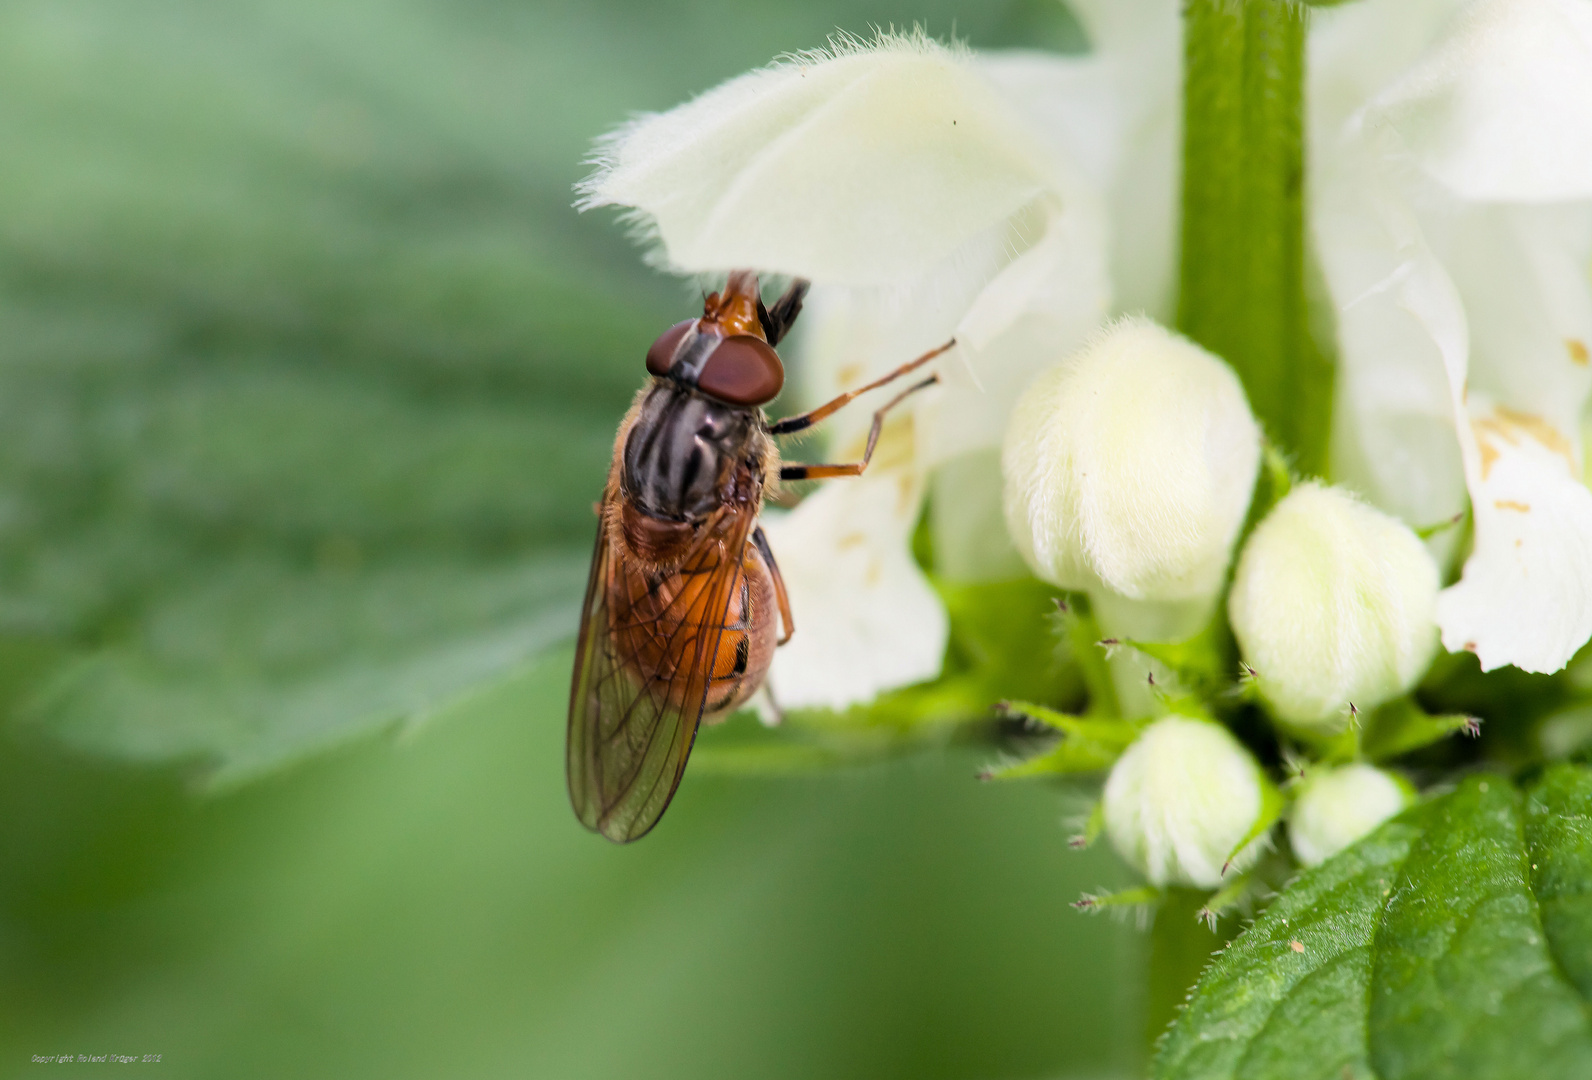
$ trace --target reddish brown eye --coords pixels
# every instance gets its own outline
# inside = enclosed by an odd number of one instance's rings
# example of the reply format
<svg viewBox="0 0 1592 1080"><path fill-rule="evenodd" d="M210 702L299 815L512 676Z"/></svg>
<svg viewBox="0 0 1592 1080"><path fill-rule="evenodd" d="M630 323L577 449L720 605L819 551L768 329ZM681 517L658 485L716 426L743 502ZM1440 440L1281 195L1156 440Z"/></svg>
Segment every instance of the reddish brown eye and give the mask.
<svg viewBox="0 0 1592 1080"><path fill-rule="evenodd" d="M760 339L747 335L736 335L725 339L708 357L697 379L697 386L701 391L728 403L738 405L763 405L777 397L783 386L783 367L774 349Z"/></svg>
<svg viewBox="0 0 1592 1080"><path fill-rule="evenodd" d="M656 376L667 375L677 348L682 338L697 320L689 319L676 324L662 334L648 350L646 361L647 371Z"/></svg>

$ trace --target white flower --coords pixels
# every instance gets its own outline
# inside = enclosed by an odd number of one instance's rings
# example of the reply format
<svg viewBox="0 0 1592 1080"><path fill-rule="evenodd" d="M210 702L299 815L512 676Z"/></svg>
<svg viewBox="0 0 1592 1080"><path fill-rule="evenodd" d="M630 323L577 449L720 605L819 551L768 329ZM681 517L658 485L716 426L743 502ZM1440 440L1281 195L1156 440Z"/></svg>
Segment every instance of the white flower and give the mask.
<svg viewBox="0 0 1592 1080"><path fill-rule="evenodd" d="M1442 593L1436 613L1445 647L1476 652L1485 670L1511 663L1531 671L1557 671L1592 634L1592 494L1585 484L1581 423L1592 387L1592 4L1585 0L1363 0L1311 10L1307 98L1310 226L1338 320L1338 360L1332 474L1413 526L1434 525L1472 507L1475 541L1460 582ZM1100 6L1114 59L1159 56L1162 69L1176 70L1177 9L1146 2ZM1141 145L1166 145L1138 133L1166 131L1179 113L1178 87L1141 62L1138 82L1116 83L1114 110L1131 112ZM1115 214L1116 233L1159 218L1159 200L1147 212Z"/></svg>
<svg viewBox="0 0 1592 1080"><path fill-rule="evenodd" d="M1269 785L1252 757L1221 724L1171 715L1152 723L1116 762L1106 782L1103 798L1106 829L1118 853L1156 886L1181 885L1212 889L1223 882L1224 869L1243 870L1253 863L1268 842L1264 833L1245 843L1265 813Z"/></svg>
<svg viewBox="0 0 1592 1080"><path fill-rule="evenodd" d="M1381 505L1414 524L1434 524L1462 510L1467 492L1474 517L1474 546L1460 582L1441 593L1436 611L1445 647L1476 652L1485 670L1509 663L1531 671L1558 670L1592 633L1592 494L1581 481L1580 418L1592 389L1592 279L1592 5L1585 0L1485 0L1465 7L1446 0L1367 0L1317 14L1310 52L1312 226L1338 317L1340 357L1334 470Z"/></svg>
<svg viewBox="0 0 1592 1080"><path fill-rule="evenodd" d="M1279 719L1324 734L1334 734L1348 725L1350 704L1366 711L1409 690L1425 671L1438 645L1433 615L1439 582L1436 564L1410 528L1339 489L1311 483L1294 488L1254 530L1239 557L1228 602L1229 620L1245 657L1258 672L1258 689Z"/></svg>
<svg viewBox="0 0 1592 1080"><path fill-rule="evenodd" d="M949 632L948 616L930 584L911 557L909 542L921 497L921 482L910 468L890 467L892 457L904 457L910 450L910 422L888 428L876 456L885 467L853 480L825 485L803 501L797 512L765 515L765 529L790 593L797 633L776 652L767 683L780 708L823 707L841 709L854 702L869 700L884 690L933 678L940 670Z"/></svg>
<svg viewBox="0 0 1592 1080"><path fill-rule="evenodd" d="M1295 854L1305 867L1315 866L1361 838L1415 801L1414 790L1401 778L1366 764L1352 764L1343 767L1312 770L1301 783L1288 816L1289 837Z"/></svg>
<svg viewBox="0 0 1592 1080"><path fill-rule="evenodd" d="M584 185L588 205L634 206L656 232L671 267L688 272L715 272L731 266L750 266L845 286L899 285L954 256L972 238L1003 227L1012 216L1057 186L1057 166L965 53L917 35L881 37L871 44L840 38L831 50L800 54L740 76L667 113L641 117L611 137L599 155L600 170Z"/></svg>
<svg viewBox="0 0 1592 1080"><path fill-rule="evenodd" d="M1174 280L1181 31L1177 0L1078 0L1096 53L1072 59L1025 53L980 56L909 35L798 56L733 80L666 114L639 118L605 144L585 205L627 205L659 242L662 261L680 272L717 273L740 265L813 279L802 376L810 401L866 381L955 334L960 347L938 364L943 386L912 401L914 452L899 467L917 492L927 471L956 459L960 484L993 477L993 451L1022 385L1123 307L1169 318ZM1413 526L1430 526L1472 506L1475 544L1460 582L1442 593L1435 611L1445 645L1476 651L1483 665L1554 671L1592 634L1592 492L1581 482L1580 418L1592 389L1592 2L1572 0L1367 0L1312 12L1308 100L1310 225L1339 325L1332 475ZM894 525L866 535L882 565L905 557L904 532ZM860 668L891 647L880 623L848 656ZM839 423L834 445L852 444L869 418L864 404ZM958 550L1003 566L1001 545L964 542ZM824 593L793 574L792 595ZM840 683L866 685L857 671Z"/></svg>
<svg viewBox="0 0 1592 1080"><path fill-rule="evenodd" d="M959 349L937 365L943 385L907 406L911 453L870 467L878 486L841 479L854 493L809 498L777 529L817 535L817 521L850 516L854 543L867 547L869 566L909 566L908 543L929 469L958 456L994 451L1017 393L1038 368L1085 337L1110 311L1104 199L1065 134L1037 130L1010 95L1026 83L1079 63L1029 55L1006 69L917 35L840 42L829 52L803 54L739 77L668 113L640 118L611 137L599 154L599 171L585 184L586 205L628 205L660 242L663 261L680 272L717 272L741 265L808 278L815 284L798 330L803 397L815 403L876 378L955 334ZM945 619L925 621L921 575L880 574L869 589L835 587L825 562L784 556L782 564L798 624L798 636L778 654L772 676L777 697L841 706L938 672L945 640L924 630ZM860 402L828 424L831 461L856 448L871 418L867 402ZM814 639L829 625L849 626L845 647L817 664ZM908 492L887 514L859 512L861 500L883 489ZM859 513L838 514L842 501Z"/></svg>
<svg viewBox="0 0 1592 1080"><path fill-rule="evenodd" d="M1125 598L1163 602L1213 599L1221 587L1234 543L1247 509L1260 458L1260 434L1236 376L1221 360L1145 318L1119 321L1031 383L1012 414L1003 452L1007 530L1038 577L1068 589L1113 592Z"/></svg>

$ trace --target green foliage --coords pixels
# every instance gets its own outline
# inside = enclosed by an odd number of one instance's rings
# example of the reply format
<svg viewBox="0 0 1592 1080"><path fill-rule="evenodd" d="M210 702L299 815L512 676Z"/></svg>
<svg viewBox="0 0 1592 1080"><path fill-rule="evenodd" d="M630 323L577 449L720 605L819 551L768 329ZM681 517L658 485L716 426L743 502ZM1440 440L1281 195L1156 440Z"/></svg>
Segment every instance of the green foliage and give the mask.
<svg viewBox="0 0 1592 1080"><path fill-rule="evenodd" d="M1400 698L1377 709L1363 723L1363 731L1360 737L1360 751L1369 761L1378 762L1397 757L1422 748L1461 732L1473 737L1480 735L1480 724L1475 718L1460 714L1430 716L1408 698Z"/></svg>
<svg viewBox="0 0 1592 1080"><path fill-rule="evenodd" d="M952 739L967 722L989 720L996 705L1014 690L1055 706L1076 707L1084 696L1079 674L1051 625L1059 593L1033 578L974 584L936 582L950 617L950 638L941 675L932 681L887 692L874 700L842 710L791 709L777 735L739 721L704 733L693 757L693 767L742 774L780 774L868 761Z"/></svg>
<svg viewBox="0 0 1592 1080"><path fill-rule="evenodd" d="M1376 1077L1386 1080L1451 1077L1533 1080L1583 1076L1592 1053L1587 956L1592 955L1592 770L1559 765L1520 792L1502 776L1473 776L1449 793L1410 810L1319 867L1302 875L1210 966L1161 1047L1152 1075L1163 1080Z"/></svg>
<svg viewBox="0 0 1592 1080"><path fill-rule="evenodd" d="M15 690L32 726L95 754L144 762L191 761L210 782L231 782L401 720L413 721L502 678L571 632L593 530L590 504L600 484L615 417L632 391L645 342L675 311L581 253L561 178L538 187L536 149L514 135L539 114L532 59L480 52L474 28L415 5L364 25L303 11L149 2L120 5L13 6L0 16L0 93L9 137L0 185L0 501L0 632L10 648L48 655ZM494 84L506 92L495 109L465 108L453 96ZM556 207L556 228L535 224Z"/></svg>
<svg viewBox="0 0 1592 1080"><path fill-rule="evenodd" d="M1057 732L1061 738L1049 750L1013 763L992 767L980 775L992 779L1009 779L1097 772L1107 769L1138 735L1140 726L1119 718L1096 718L1072 715L1028 702L1004 702L1003 711L1009 716L1027 719Z"/></svg>
<svg viewBox="0 0 1592 1080"><path fill-rule="evenodd" d="M693 302L691 286L650 274L611 215L578 216L569 205L591 140L637 108L664 107L786 49L818 45L836 26L911 21L895 9L737 7L723 26L709 11L652 12L621 2L570 11L503 3L342 5L67 0L0 11L0 124L6 132L0 204L0 665L16 674L3 693L34 729L108 759L185 762L208 783L231 783L376 730L415 721L502 679L572 631L614 426L639 382L645 346ZM1010 3L964 25L983 41L1038 33L1080 47L1078 25L1060 6ZM930 4L931 30L949 31L952 9ZM1020 684L1039 694L1044 671Z"/></svg>
<svg viewBox="0 0 1592 1080"><path fill-rule="evenodd" d="M562 706L568 695L569 651L563 648L399 744L367 740L217 798L193 800L171 770L112 768L38 744L0 740L0 1076L37 1076L30 1054L94 1048L163 1052L159 1080L436 1080L455 1077L548 1080L752 1078L760 1080L966 1080L967 1076L1126 1077L1134 1072L1137 1021L1128 992L1141 942L1130 926L1069 917L1060 900L1123 877L1108 852L1061 855L1049 791L973 784L973 750L787 780L711 778L693 765L663 826L641 844L618 849L579 828L563 790ZM116 1074L115 1067L80 1065L78 1075Z"/></svg>

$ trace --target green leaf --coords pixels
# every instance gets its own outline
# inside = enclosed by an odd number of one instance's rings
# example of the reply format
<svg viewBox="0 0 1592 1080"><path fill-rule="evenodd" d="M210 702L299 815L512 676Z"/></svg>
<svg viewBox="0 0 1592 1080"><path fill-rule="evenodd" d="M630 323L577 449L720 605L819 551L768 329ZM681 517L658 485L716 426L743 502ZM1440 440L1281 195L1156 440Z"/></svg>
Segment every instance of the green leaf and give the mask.
<svg viewBox="0 0 1592 1080"><path fill-rule="evenodd" d="M1480 723L1473 717L1457 714L1434 716L1428 714L1409 698L1401 698L1377 708L1367 720L1360 741L1360 750L1370 761L1381 762L1421 748L1459 733L1464 733L1473 737L1480 734Z"/></svg>
<svg viewBox="0 0 1592 1080"><path fill-rule="evenodd" d="M1588 904L1589 812L1592 808L1592 771L1562 765L1545 776L1525 800L1503 777L1471 777L1453 792L1419 805L1295 881L1208 969L1160 1049L1151 1075L1164 1080L1202 1078L1404 1078L1469 1077L1503 1080L1582 1077L1592 1056L1592 1019L1577 958L1592 956L1592 917Z"/></svg>
<svg viewBox="0 0 1592 1080"><path fill-rule="evenodd" d="M1184 686L1210 691L1229 679L1232 666L1232 639L1223 618L1217 617L1198 634L1181 642L1146 642L1127 639L1122 643L1166 665Z"/></svg>
<svg viewBox="0 0 1592 1080"><path fill-rule="evenodd" d="M1530 854L1531 889L1537 901L1549 945L1558 964L1587 1001L1592 1001L1592 769L1560 765L1552 768L1528 792L1525 808L1525 834Z"/></svg>
<svg viewBox="0 0 1592 1080"><path fill-rule="evenodd" d="M542 19L509 15L487 26L434 5L400 5L373 19L313 5L216 5L187 0L137 0L52 10L17 4L0 11L0 111L7 140L0 199L0 636L49 660L26 673L14 707L39 731L113 760L195 762L213 782L234 781L437 708L505 677L573 629L614 428L643 373L640 357L656 332L690 309L674 285L648 279L609 222L576 218L567 205L587 139L636 104L634 85L574 95L565 109L545 108L570 69Z"/></svg>
<svg viewBox="0 0 1592 1080"><path fill-rule="evenodd" d="M1465 1072L1480 1076L1583 1077L1592 1056L1592 1021L1585 1003L1555 965L1529 885L1531 872L1523 835L1520 795L1501 778L1467 780L1455 793L1410 815L1425 831L1413 844L1402 873L1414 886L1397 889L1384 908L1373 958L1369 1027L1373 1064L1385 1080Z"/></svg>
<svg viewBox="0 0 1592 1080"><path fill-rule="evenodd" d="M413 725L466 695L502 680L547 647L566 639L575 624L587 560L573 555L472 565L443 560L388 559L366 572L313 574L275 562L243 562L209 570L194 585L149 604L135 634L60 666L29 704L28 720L79 749L144 762L196 759L205 786L227 786L404 720Z"/></svg>
<svg viewBox="0 0 1592 1080"><path fill-rule="evenodd" d="M1293 883L1211 966L1161 1047L1152 1076L1170 1078L1289 1078L1367 1075L1364 1023L1372 937L1382 905L1392 890L1417 829L1395 822Z"/></svg>

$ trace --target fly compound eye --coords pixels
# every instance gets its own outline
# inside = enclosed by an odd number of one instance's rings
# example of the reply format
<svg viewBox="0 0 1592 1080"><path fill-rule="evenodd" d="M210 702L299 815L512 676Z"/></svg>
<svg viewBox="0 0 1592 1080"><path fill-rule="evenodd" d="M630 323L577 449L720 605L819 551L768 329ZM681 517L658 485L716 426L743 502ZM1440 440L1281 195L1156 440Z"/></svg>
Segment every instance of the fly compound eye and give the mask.
<svg viewBox="0 0 1592 1080"><path fill-rule="evenodd" d="M782 364L773 348L760 339L747 335L736 335L724 339L708 357L697 378L697 388L703 392L729 404L744 406L760 406L773 400L781 392L784 376Z"/></svg>
<svg viewBox="0 0 1592 1080"><path fill-rule="evenodd" d="M697 320L689 319L676 324L666 331L652 344L647 353L646 366L650 374L657 376L664 376L668 374L681 339Z"/></svg>

